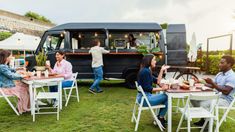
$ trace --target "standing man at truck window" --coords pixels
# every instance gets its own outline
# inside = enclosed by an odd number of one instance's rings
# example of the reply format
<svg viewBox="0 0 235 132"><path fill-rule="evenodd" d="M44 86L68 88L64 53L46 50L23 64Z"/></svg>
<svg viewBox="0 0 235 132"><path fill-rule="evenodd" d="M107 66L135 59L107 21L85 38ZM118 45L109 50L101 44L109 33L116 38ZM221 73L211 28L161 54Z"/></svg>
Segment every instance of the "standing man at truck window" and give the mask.
<svg viewBox="0 0 235 132"><path fill-rule="evenodd" d="M95 46L90 49L89 52L92 56L92 66L94 77L94 81L90 88L89 87L89 92L93 93L94 95L97 92L98 93L104 92L103 91L99 86L100 81L103 80L103 54L106 54L110 52L110 51L105 50L103 47L100 47L100 42L99 40L95 40ZM96 91L95 90L96 88Z"/></svg>

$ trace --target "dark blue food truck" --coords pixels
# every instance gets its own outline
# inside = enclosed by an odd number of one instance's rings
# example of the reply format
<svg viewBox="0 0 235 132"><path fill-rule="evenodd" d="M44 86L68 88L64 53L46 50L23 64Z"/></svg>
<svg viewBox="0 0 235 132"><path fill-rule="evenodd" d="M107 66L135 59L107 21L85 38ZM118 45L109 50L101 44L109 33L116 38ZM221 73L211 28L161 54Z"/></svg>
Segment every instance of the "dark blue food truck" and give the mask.
<svg viewBox="0 0 235 132"><path fill-rule="evenodd" d="M55 64L55 52L62 49L66 54L66 59L72 63L73 67L73 72L78 72L78 79L89 79L93 78L93 74L91 64L92 59L90 54L88 53L89 49L93 46L95 41L98 40L105 49L110 50L110 53L103 55L104 65L104 78L113 78L124 79L128 87L133 88L135 87L134 82L136 80L138 71L140 67L140 63L143 56L142 54L138 52L138 47L132 47L128 42L128 35L132 34L137 39L148 49L158 48L159 50L156 54L160 59L157 65L167 64L176 65L183 65L187 62L186 43L186 38L185 25L181 24L172 25L168 25L168 29L164 32L159 24L155 23L69 23L65 24L59 25L46 31L42 37L35 54L37 54L41 51L44 50L51 62L51 66ZM36 64L35 60L35 56L30 56L25 59L29 62L27 67L29 70L33 70Z"/></svg>

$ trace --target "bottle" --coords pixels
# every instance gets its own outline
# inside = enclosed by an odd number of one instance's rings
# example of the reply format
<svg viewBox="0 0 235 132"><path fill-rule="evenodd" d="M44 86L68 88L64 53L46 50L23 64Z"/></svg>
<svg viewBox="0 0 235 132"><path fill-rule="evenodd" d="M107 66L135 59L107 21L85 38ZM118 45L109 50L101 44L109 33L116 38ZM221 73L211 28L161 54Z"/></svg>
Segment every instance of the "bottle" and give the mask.
<svg viewBox="0 0 235 132"><path fill-rule="evenodd" d="M48 78L48 74L49 74L47 69L44 73L46 78Z"/></svg>

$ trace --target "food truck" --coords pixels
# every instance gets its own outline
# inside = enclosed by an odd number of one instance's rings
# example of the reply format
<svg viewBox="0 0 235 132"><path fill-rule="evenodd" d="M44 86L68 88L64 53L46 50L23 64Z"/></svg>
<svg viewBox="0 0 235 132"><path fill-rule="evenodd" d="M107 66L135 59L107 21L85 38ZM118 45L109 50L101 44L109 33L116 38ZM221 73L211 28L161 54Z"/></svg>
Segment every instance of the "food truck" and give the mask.
<svg viewBox="0 0 235 132"><path fill-rule="evenodd" d="M35 54L26 58L28 64L27 66L28 70L34 70L35 64L36 66L35 57L40 51L44 50L48 57L52 66L55 64L55 52L62 49L66 54L66 58L73 66L73 72L78 72L78 79L93 79L93 72L91 66L92 59L90 54L88 52L90 48L94 46L94 43L98 40L102 46L111 53L103 55L104 67L103 67L105 79L115 78L120 79L125 79L127 87L132 88L136 87L134 82L137 78L137 76L140 66L140 64L143 54L139 52L138 47L139 46L131 47L128 41L128 35L132 34L137 39L145 46L150 50L157 47L160 50L154 54L160 58L156 65L171 64L183 65L187 62L186 43L186 39L185 24L169 24L167 30L163 31L160 25L156 23L66 23L52 28L46 31L43 35L35 53ZM153 73L157 76L157 70Z"/></svg>

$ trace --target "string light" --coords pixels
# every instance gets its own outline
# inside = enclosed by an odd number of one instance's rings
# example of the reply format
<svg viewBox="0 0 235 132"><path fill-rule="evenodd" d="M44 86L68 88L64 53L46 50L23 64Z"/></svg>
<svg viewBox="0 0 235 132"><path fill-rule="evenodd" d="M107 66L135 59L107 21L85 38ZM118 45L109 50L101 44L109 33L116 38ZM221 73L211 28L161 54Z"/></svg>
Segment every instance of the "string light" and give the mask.
<svg viewBox="0 0 235 132"><path fill-rule="evenodd" d="M143 34L141 33L139 34L140 38Z"/></svg>
<svg viewBox="0 0 235 132"><path fill-rule="evenodd" d="M109 34L109 38L113 37L111 36L113 35Z"/></svg>
<svg viewBox="0 0 235 132"><path fill-rule="evenodd" d="M128 38L128 35L127 34L123 37Z"/></svg>
<svg viewBox="0 0 235 132"><path fill-rule="evenodd" d="M99 36L98 35L95 31L95 37Z"/></svg>
<svg viewBox="0 0 235 132"><path fill-rule="evenodd" d="M78 37L81 38L81 34L79 34Z"/></svg>

